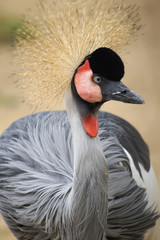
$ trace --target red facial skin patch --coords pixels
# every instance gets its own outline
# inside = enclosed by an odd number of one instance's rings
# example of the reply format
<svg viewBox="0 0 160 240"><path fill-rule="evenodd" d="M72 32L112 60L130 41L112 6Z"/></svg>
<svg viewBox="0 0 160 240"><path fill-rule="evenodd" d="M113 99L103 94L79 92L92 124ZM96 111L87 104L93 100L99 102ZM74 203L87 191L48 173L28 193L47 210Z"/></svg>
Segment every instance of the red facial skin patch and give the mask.
<svg viewBox="0 0 160 240"><path fill-rule="evenodd" d="M98 132L98 118L96 117L92 114L88 114L86 115L82 118L82 122L86 132L93 138L97 136Z"/></svg>
<svg viewBox="0 0 160 240"><path fill-rule="evenodd" d="M81 98L86 101L91 103L100 102L102 101L102 95L100 87L95 83L92 81L92 77L93 73L90 67L89 62L87 59L84 64L78 68L78 70L76 74L75 75L75 86L78 93Z"/></svg>

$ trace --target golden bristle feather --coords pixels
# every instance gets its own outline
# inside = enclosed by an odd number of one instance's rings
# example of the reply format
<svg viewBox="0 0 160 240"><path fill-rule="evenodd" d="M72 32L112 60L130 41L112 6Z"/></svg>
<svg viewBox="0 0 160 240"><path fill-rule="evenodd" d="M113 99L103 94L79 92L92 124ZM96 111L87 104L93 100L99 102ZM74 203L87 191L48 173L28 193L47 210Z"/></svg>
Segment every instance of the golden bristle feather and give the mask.
<svg viewBox="0 0 160 240"><path fill-rule="evenodd" d="M16 78L18 75L18 85L23 91L24 100L31 106L40 110L53 110L55 105L62 99L66 88L69 86L75 71L85 57L99 47L108 47L118 52L130 39L136 36L137 31L140 27L140 22L137 3L139 1L117 0L61 0L59 1L53 0L39 1L38 6L40 15L33 20L24 20L25 24L25 29L20 29L17 36L18 43L16 51Z"/></svg>

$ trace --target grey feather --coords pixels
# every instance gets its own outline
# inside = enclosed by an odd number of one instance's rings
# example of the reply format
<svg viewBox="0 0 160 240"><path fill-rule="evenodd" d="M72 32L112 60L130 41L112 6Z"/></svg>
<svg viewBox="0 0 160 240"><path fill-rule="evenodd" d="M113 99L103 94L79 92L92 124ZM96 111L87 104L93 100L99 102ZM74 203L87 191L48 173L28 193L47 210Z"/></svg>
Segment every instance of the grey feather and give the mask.
<svg viewBox="0 0 160 240"><path fill-rule="evenodd" d="M80 226L76 226L72 218L66 216L70 214L69 203L72 189L74 169L74 155L71 130L66 112L44 112L28 116L19 120L14 123L4 132L0 138L0 212L10 228L18 239L22 240L37 240L41 239L46 240L70 239L66 235L66 228L75 228L79 233L83 235L82 230ZM104 214L106 211L106 220L107 224L104 230L105 235L95 239L135 240L139 240L143 239L145 232L154 225L158 217L153 208L147 209L146 190L137 186L128 167L129 163L122 147L126 138L128 142L127 147L131 140L126 129L126 124L121 124L124 136L117 136L116 133L119 128L117 118L107 113L99 113L99 134L104 153L109 167L109 181L108 204L108 209L103 209ZM134 162L139 161L143 162L147 169L149 165L147 156L147 163L141 158L141 154L138 149L136 154L140 154L138 160L134 157ZM142 145L145 145L139 136L132 130ZM91 208L91 215L97 214ZM133 151L125 146L132 155ZM148 154L147 146L144 151ZM77 214L81 214L79 209Z"/></svg>

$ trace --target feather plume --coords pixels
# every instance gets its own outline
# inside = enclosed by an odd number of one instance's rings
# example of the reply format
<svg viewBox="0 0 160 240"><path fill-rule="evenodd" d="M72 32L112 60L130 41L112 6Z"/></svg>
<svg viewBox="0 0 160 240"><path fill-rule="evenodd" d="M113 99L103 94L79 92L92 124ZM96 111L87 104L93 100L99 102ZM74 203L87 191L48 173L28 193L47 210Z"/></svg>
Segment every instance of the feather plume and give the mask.
<svg viewBox="0 0 160 240"><path fill-rule="evenodd" d="M62 0L58 1L54 0L48 0L42 1L38 1L39 14L36 18L31 20L25 19L25 28L18 31L18 43L16 51L16 70L18 78L18 85L23 91L24 100L31 106L40 110L54 109L55 104L60 102L63 97L65 89L69 86L75 71L85 57L99 47L108 47L118 52L124 46L128 43L129 39L135 37L137 32L140 28L139 10L136 1L120 0Z"/></svg>

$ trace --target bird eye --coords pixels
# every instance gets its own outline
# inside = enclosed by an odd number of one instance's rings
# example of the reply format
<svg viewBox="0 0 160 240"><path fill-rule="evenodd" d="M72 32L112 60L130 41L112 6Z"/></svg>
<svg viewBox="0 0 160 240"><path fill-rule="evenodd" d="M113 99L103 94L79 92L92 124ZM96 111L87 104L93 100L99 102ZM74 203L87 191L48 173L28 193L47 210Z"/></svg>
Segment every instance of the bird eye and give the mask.
<svg viewBox="0 0 160 240"><path fill-rule="evenodd" d="M93 76L93 81L98 84L100 83L102 79L100 78L102 77L95 75L97 76Z"/></svg>

